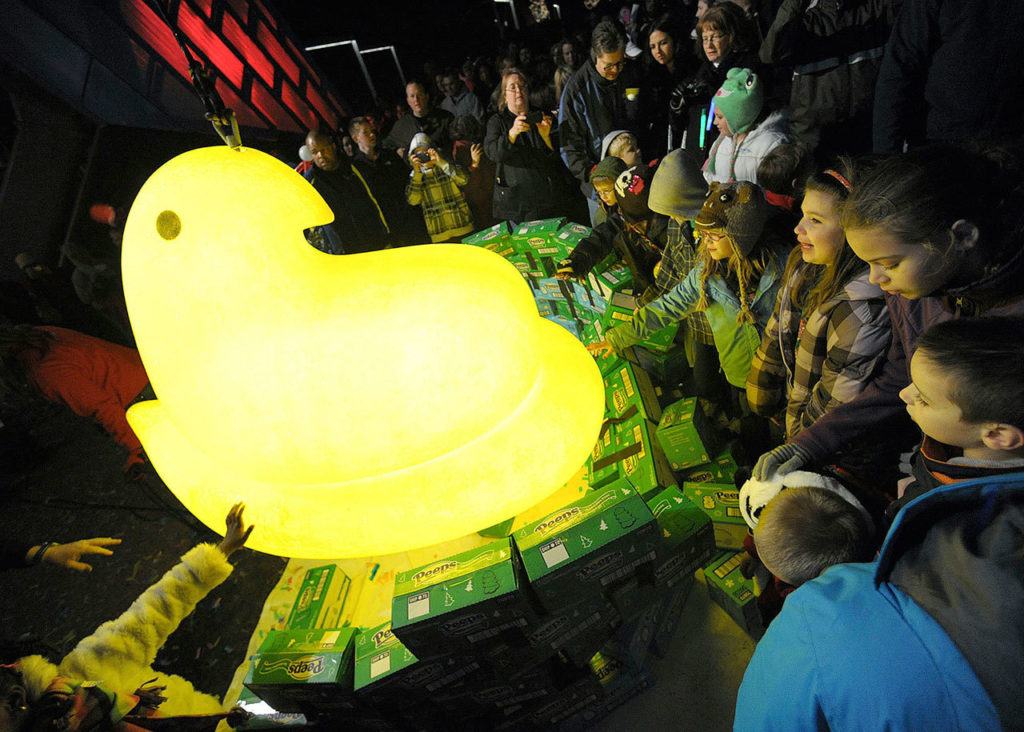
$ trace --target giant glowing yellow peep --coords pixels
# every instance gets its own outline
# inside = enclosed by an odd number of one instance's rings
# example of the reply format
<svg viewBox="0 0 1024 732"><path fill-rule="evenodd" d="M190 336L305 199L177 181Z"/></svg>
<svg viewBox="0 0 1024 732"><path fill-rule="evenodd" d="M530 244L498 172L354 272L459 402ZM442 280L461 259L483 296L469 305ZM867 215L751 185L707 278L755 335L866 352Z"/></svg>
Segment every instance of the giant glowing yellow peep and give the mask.
<svg viewBox="0 0 1024 732"><path fill-rule="evenodd" d="M462 245L432 245L341 257L321 253L304 242L303 229L331 221L332 213L312 187L286 165L256 150L213 147L185 153L159 168L141 189L128 217L123 246L124 286L133 332L158 399L133 406L127 415L159 474L186 507L214 529L233 502L244 499L250 519L259 526L249 546L272 554L317 558L350 557L400 551L448 540L501 521L544 499L576 472L596 440L603 409L602 381L591 356L567 331L539 317L528 287L513 266L489 251Z"/></svg>

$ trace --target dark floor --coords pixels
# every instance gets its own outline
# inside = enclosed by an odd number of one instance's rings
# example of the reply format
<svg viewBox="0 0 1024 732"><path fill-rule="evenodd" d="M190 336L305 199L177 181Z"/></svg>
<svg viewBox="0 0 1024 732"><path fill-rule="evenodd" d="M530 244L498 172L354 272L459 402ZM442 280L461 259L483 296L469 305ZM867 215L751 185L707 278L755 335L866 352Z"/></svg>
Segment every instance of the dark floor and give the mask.
<svg viewBox="0 0 1024 732"><path fill-rule="evenodd" d="M171 567L194 543L217 538L194 521L155 475L129 482L120 470L126 453L94 424L61 408L34 405L19 416L31 427L30 435L40 449L34 464L0 477L0 534L32 542L110 536L124 539L111 558L95 558L93 573L78 573L48 565L0 573L0 635L8 640L34 636L53 648L52 661L56 661L103 622L122 613L140 593ZM282 572L287 560L243 549L232 558L236 569L228 580L203 601L175 633L158 656L155 668L187 677L201 690L220 696L225 692L243 656L264 600Z"/></svg>

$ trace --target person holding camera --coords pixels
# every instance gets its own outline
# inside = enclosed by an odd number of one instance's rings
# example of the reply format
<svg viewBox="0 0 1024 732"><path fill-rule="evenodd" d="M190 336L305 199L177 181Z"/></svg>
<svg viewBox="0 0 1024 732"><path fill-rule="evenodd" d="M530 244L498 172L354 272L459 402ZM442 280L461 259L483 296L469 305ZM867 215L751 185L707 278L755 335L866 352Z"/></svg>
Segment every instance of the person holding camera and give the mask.
<svg viewBox="0 0 1024 732"><path fill-rule="evenodd" d="M426 134L421 132L412 137L408 161L412 169L406 189L406 200L410 205L422 207L424 222L433 243L456 241L473 231L473 221L469 207L462 190L469 183L469 174L465 168L445 158ZM478 148L473 154L473 164L478 165L481 152Z"/></svg>
<svg viewBox="0 0 1024 732"><path fill-rule="evenodd" d="M573 184L559 154L554 119L546 113L529 110L529 84L524 74L516 68L510 68L502 76L499 88L499 111L488 122L484 145L485 155L496 164L493 204L493 217L519 222L565 215L577 203Z"/></svg>
<svg viewBox="0 0 1024 732"><path fill-rule="evenodd" d="M737 5L724 1L709 8L697 23L697 54L702 63L692 78L677 85L671 95L669 104L674 128L680 131L680 146L688 150L699 150L706 153L717 138L719 132L711 123L712 112L707 109L712 97L725 81L729 70L733 68L747 68L756 72L760 70L760 62L757 55L758 41L754 24Z"/></svg>

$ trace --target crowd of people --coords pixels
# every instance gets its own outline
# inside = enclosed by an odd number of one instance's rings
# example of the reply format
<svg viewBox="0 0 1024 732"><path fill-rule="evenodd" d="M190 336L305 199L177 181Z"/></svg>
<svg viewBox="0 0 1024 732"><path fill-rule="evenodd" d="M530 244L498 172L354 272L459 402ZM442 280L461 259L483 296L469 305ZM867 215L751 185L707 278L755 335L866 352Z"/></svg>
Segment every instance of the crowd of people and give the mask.
<svg viewBox="0 0 1024 732"><path fill-rule="evenodd" d="M632 318L587 347L596 355L623 354L657 330L676 323L690 372L685 386L737 436L741 510L753 529L746 546L777 613L749 665L737 702L736 729L900 728L1024 729L1024 479L1024 78L1017 73L1024 4L1006 0L955 3L932 0L743 0L624 4L604 0L593 5L593 26L562 38L545 53L517 41L494 59L471 59L441 71L433 62L405 86L406 106L355 116L340 130L309 130L297 167L334 211L334 221L306 232L310 245L335 256L460 238L494 223L560 217L592 224L592 231L558 267L557 278L583 280L611 254L629 268L638 304ZM122 411L147 393L148 381L129 348L107 348L59 327L0 325L0 388L36 392L98 419L129 452L129 464L145 459ZM15 549L18 563L64 555L40 545ZM88 405L61 384L94 385ZM910 678L887 685L890 668Z"/></svg>

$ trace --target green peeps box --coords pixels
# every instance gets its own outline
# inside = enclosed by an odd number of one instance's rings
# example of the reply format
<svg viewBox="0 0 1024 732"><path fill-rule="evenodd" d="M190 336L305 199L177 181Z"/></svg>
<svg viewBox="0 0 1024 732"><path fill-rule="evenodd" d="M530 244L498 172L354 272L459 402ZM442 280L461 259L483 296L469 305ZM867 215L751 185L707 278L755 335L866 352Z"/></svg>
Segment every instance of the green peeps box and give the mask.
<svg viewBox="0 0 1024 732"><path fill-rule="evenodd" d="M710 462L696 467L687 472L685 478L687 482L709 482L731 484L738 467L730 446L728 446Z"/></svg>
<svg viewBox="0 0 1024 732"><path fill-rule="evenodd" d="M616 453L615 426L607 421L602 427L598 440L593 449L591 455L587 461L588 479L587 483L592 488L603 487L620 478L617 459L607 459Z"/></svg>
<svg viewBox="0 0 1024 732"><path fill-rule="evenodd" d="M672 486L660 492L648 500L648 505L657 521L662 535L655 564L654 573L656 584L665 587L671 587L692 578L695 571L706 564L716 551L712 520L698 507L689 500L678 487Z"/></svg>
<svg viewBox="0 0 1024 732"><path fill-rule="evenodd" d="M511 231L508 222L501 222L490 227L474 233L462 239L462 243L483 247L503 255L508 256L514 252L510 238Z"/></svg>
<svg viewBox="0 0 1024 732"><path fill-rule="evenodd" d="M627 417L624 422L611 425L609 429L614 431L613 448L600 441L601 452L599 456L592 455L588 467L588 483L592 488L607 485L616 480L624 479L645 498L661 488L677 484L667 460L654 440L654 424L637 414Z"/></svg>
<svg viewBox="0 0 1024 732"><path fill-rule="evenodd" d="M520 223L513 228L511 234L511 239L516 248L517 252L523 252L529 250L535 250L548 246L551 240L557 236L557 232L565 225L565 218L553 218L551 219L535 220Z"/></svg>
<svg viewBox="0 0 1024 732"><path fill-rule="evenodd" d="M418 658L403 645L390 629L392 625L388 622L375 627L360 630L355 641L354 689L357 696L384 712L393 704L407 703L410 696L416 697L419 689L418 680L412 675L418 664Z"/></svg>
<svg viewBox="0 0 1024 732"><path fill-rule="evenodd" d="M335 628L342 625L341 618L352 581L337 565L332 564L309 569L305 574L285 625L287 629L297 630L323 628Z"/></svg>
<svg viewBox="0 0 1024 732"><path fill-rule="evenodd" d="M644 371L625 361L621 361L615 370L609 369L603 378L605 391L606 417L620 419L639 413L646 418L656 422L660 419L662 411L652 382Z"/></svg>
<svg viewBox="0 0 1024 732"><path fill-rule="evenodd" d="M714 434L697 399L692 397L671 404L664 408L656 433L659 442L673 470L679 470L708 463L715 450Z"/></svg>
<svg viewBox="0 0 1024 732"><path fill-rule="evenodd" d="M719 550L738 550L743 548L743 542L748 532L748 527L739 510L739 491L731 484L684 482L682 490L684 495L695 505L709 516L713 524L715 543Z"/></svg>
<svg viewBox="0 0 1024 732"><path fill-rule="evenodd" d="M620 291L614 291L607 299L608 305L605 311L602 322L606 330L632 321L633 314L636 309L636 299L632 294L628 294Z"/></svg>
<svg viewBox="0 0 1024 732"><path fill-rule="evenodd" d="M657 354L666 354L672 349L675 344L675 340L680 326L680 322L675 322L651 334L645 339L636 345Z"/></svg>
<svg viewBox="0 0 1024 732"><path fill-rule="evenodd" d="M575 301L584 309L589 310L600 320L607 308L607 301L601 294L578 282L571 282Z"/></svg>
<svg viewBox="0 0 1024 732"><path fill-rule="evenodd" d="M653 563L658 537L657 523L643 500L627 481L617 481L612 485L589 492L576 501L515 532L513 538L518 549L532 589L548 612L556 613L563 607L591 598L606 597L613 583L636 574L641 566Z"/></svg>
<svg viewBox="0 0 1024 732"><path fill-rule="evenodd" d="M289 630L271 630L253 658L244 685L279 712L303 714L307 716L353 712L357 707L353 692L354 628L337 629Z"/></svg>
<svg viewBox="0 0 1024 732"><path fill-rule="evenodd" d="M653 654L660 658L667 657L671 643L680 623L684 606L695 583L694 575L690 574L677 584L663 594L660 603L658 621L652 641L651 650Z"/></svg>
<svg viewBox="0 0 1024 732"><path fill-rule="evenodd" d="M756 640L764 634L764 623L756 601L753 581L743 577L740 567L746 556L745 552L725 552L720 554L703 569L710 598L725 610L734 621Z"/></svg>
<svg viewBox="0 0 1024 732"><path fill-rule="evenodd" d="M610 300L612 293L624 293L631 290L633 283L632 274L624 264L616 262L604 270L596 273L592 271L588 278L588 284L603 297Z"/></svg>
<svg viewBox="0 0 1024 732"><path fill-rule="evenodd" d="M536 649L538 658L544 658L560 651L573 663L581 666L586 664L589 659L608 639L621 618L613 606L601 596L561 607L558 611L548 614L528 630L527 637L532 648Z"/></svg>
<svg viewBox="0 0 1024 732"><path fill-rule="evenodd" d="M520 585L517 558L508 537L424 566L396 574L392 607L392 631L417 657L424 658L452 652L456 649L474 650L486 647L487 642L500 634L505 638L517 634L526 643L521 630L536 619L536 615Z"/></svg>
<svg viewBox="0 0 1024 732"><path fill-rule="evenodd" d="M592 228L571 222L564 225L557 233L554 238L563 243L570 251L582 241L590 236L592 232Z"/></svg>

